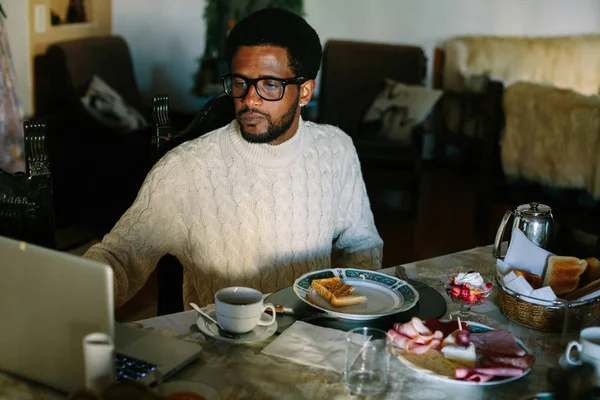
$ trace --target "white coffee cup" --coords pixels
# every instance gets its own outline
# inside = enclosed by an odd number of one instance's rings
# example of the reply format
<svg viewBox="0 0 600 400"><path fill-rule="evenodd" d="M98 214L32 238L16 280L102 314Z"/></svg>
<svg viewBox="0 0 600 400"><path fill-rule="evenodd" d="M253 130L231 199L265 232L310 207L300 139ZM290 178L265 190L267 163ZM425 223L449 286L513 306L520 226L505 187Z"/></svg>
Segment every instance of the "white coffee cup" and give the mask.
<svg viewBox="0 0 600 400"><path fill-rule="evenodd" d="M216 318L218 322L224 330L239 333L246 333L252 331L257 325L266 326L273 324L275 321L275 308L273 304L263 304L263 295L260 291L246 287L227 287L216 292L215 299ZM272 312L272 317L267 321L263 321L261 318L263 314L269 308Z"/></svg>
<svg viewBox="0 0 600 400"><path fill-rule="evenodd" d="M565 359L569 365L580 365L584 362L592 364L596 370L596 385L600 384L600 327L589 327L591 328L586 328L581 331L579 341L571 341L567 346L565 353ZM578 353L578 358L574 359L571 354L573 348L576 348Z"/></svg>

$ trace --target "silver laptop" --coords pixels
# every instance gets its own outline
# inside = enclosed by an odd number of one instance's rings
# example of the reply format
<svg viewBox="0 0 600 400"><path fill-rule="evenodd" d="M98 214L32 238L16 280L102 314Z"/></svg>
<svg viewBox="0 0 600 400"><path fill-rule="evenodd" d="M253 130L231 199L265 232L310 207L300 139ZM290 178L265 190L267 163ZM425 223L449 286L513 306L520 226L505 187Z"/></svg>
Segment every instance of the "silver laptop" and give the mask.
<svg viewBox="0 0 600 400"><path fill-rule="evenodd" d="M114 323L113 288L113 273L109 266L87 259L10 239L0 236L0 370L33 380L64 392L71 392L84 386L84 376L82 340L85 335L92 332L104 332L113 338L118 356L142 360L136 364L151 370L153 364L165 379L198 357L201 349L198 345ZM146 384L155 383L154 372L131 376Z"/></svg>

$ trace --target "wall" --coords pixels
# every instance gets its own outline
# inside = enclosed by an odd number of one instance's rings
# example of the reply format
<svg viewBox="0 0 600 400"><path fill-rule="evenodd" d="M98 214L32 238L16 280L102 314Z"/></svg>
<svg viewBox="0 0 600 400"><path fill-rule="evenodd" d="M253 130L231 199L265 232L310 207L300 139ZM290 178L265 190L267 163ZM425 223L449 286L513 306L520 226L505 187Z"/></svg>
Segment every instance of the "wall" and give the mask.
<svg viewBox="0 0 600 400"><path fill-rule="evenodd" d="M600 2L596 0L426 0L305 0L306 18L318 31L323 42L331 38L338 38L414 44L424 47L430 57L436 44L449 37L466 34L526 35L552 35L600 32ZM204 0L112 0L113 32L124 36L130 45L134 59L138 84L148 100L154 93L169 92L177 108L192 110L198 108L200 103L191 93L193 75L198 67L197 59L203 54L205 25L203 20ZM31 112L31 94L32 80L30 63L28 5L38 0L1 0L8 17L5 21L17 76L17 87L27 113Z"/></svg>
<svg viewBox="0 0 600 400"><path fill-rule="evenodd" d="M586 33L600 33L600 1L589 0L442 0L305 0L306 17L319 33L323 42L331 38L339 38L382 42L415 44L423 47L432 61L432 52L436 44L452 36L469 34L520 35L552 35ZM126 38L132 50L138 83L146 98L160 92L169 92L175 107L191 110L199 107L199 101L191 94L192 78L198 67L197 59L204 53L203 39L205 27L203 17L205 2L201 0L113 0L113 30Z"/></svg>
<svg viewBox="0 0 600 400"><path fill-rule="evenodd" d="M194 110L200 108L200 102L191 92L193 84L193 76L199 67L198 60L204 52L204 42L205 26L203 16L205 1L201 0L113 0L113 33L124 37L129 44L133 59L138 84L146 100L150 101L153 94L168 93L171 98L171 104L176 108L182 110Z"/></svg>
<svg viewBox="0 0 600 400"><path fill-rule="evenodd" d="M50 10L53 9L61 15L65 13L57 7L61 7L65 1L39 0L29 0L30 21L34 21L35 6L40 5L45 6L46 12L46 28L44 32L35 32L33 23L30 24L30 40L32 58L38 54L43 54L46 50L49 44L61 41L77 39L84 37L107 35L112 32L111 19L112 15L111 8L112 0L95 0L91 2L86 2L86 12L89 22L81 23L67 24L52 26L50 22Z"/></svg>

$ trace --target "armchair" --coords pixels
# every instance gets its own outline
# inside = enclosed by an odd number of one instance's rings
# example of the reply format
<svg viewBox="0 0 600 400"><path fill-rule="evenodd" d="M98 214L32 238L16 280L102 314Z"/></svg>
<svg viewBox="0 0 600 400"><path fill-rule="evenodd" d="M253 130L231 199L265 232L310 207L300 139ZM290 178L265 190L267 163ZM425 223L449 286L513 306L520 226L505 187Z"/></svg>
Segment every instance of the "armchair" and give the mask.
<svg viewBox="0 0 600 400"><path fill-rule="evenodd" d="M56 247L55 236L53 206L52 181L45 145L45 136L46 124L42 121L24 121L26 171L10 174L0 169L0 235L51 248Z"/></svg>
<svg viewBox="0 0 600 400"><path fill-rule="evenodd" d="M422 49L414 46L332 40L327 42L324 48L319 99L318 122L336 125L353 138L363 170L364 178L373 206L377 207L376 200L385 196L387 192L399 191L408 196L408 206L401 205L412 213L416 208L421 168L421 143L423 126L414 127L409 141L397 141L384 136L375 134L363 121L365 114L377 95L385 86L385 80L389 79L409 85L422 85L426 74L426 58Z"/></svg>
<svg viewBox="0 0 600 400"><path fill-rule="evenodd" d="M93 228L100 234L107 232L133 201L143 180L153 164L155 157L151 152L152 146L151 108L145 106L142 95L136 82L132 58L128 44L120 36L104 36L79 39L55 43L49 46L46 53L35 58L35 97L36 115L44 117L48 122L48 148L51 170L54 178L57 222L61 227L80 225ZM137 111L149 125L126 133L97 121L83 105L82 100L94 77L100 78L122 98L123 102ZM176 127L187 125L192 116L172 112L172 119Z"/></svg>

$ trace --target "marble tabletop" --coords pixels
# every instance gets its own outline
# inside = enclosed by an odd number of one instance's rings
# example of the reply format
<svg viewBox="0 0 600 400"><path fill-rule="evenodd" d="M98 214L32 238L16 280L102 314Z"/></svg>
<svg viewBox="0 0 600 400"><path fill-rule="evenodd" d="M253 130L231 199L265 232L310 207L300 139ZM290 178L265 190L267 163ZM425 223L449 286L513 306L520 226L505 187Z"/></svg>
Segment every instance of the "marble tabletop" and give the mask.
<svg viewBox="0 0 600 400"><path fill-rule="evenodd" d="M332 371L302 365L260 353L275 337L259 342L245 344L234 344L205 337L194 328L197 317L196 312L188 311L138 322L147 329L200 344L203 348L200 359L178 373L172 379L202 382L215 388L223 399L337 399L355 398L343 384L341 375ZM495 386L467 386L444 382L406 367L393 357L390 372L388 387L385 393L370 398L379 399L504 399L525 398L536 393L549 391L550 385L547 376L549 368L556 368L567 341L575 337L540 332L517 325L504 317L498 308L497 289L486 302L474 309L479 313L483 323L493 327L510 331L532 350L536 357L536 362L529 374L515 381ZM491 255L491 246L486 246L403 265L409 278L428 284L441 292L448 275L459 271L475 270L491 280L495 272L495 260ZM43 387L0 373L0 398L23 399L49 399L62 398L58 394ZM449 313L459 307L450 301L444 293ZM382 271L395 276L395 268L389 268Z"/></svg>

